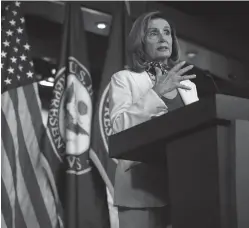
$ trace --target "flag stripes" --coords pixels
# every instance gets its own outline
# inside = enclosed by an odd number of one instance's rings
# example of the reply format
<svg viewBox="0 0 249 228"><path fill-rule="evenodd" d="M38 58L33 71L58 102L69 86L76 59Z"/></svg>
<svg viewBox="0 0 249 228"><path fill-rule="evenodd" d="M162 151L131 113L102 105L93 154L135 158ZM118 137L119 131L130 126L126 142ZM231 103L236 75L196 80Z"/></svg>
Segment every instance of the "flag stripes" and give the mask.
<svg viewBox="0 0 249 228"><path fill-rule="evenodd" d="M5 116L6 115L9 119L13 119L15 117L11 114L13 114L13 112L8 112L7 113L8 107L6 111L6 108L4 109L6 112L4 115L4 112L3 111L4 102L2 102L1 119L2 129L4 129L4 133L2 135L2 149L6 147L5 151L9 151L10 152L5 155L8 157L8 162L10 165L11 169L13 172L12 176L10 177L13 177L13 185L16 189L16 166L15 155L15 151L17 151L18 145L16 142L16 138L13 139L6 119ZM5 172L5 169L3 168L5 164L2 160L2 167L1 169L2 173ZM13 120L12 125L16 124L15 123ZM12 103L8 104L11 105ZM14 141L15 139L15 143Z"/></svg>
<svg viewBox="0 0 249 228"><path fill-rule="evenodd" d="M4 134L1 135L3 144L8 152L7 154L10 162L11 167L13 172L14 184L16 184L16 157L15 153L18 153L19 148L18 147L17 137L12 137L11 131L10 131L12 128L12 131L16 132L17 127L16 125L14 111L13 113L14 108L12 102L9 102L9 94L7 93L3 93L1 99L1 104L2 108L1 112L2 124L2 129L4 130ZM7 117L8 119L5 118Z"/></svg>
<svg viewBox="0 0 249 228"><path fill-rule="evenodd" d="M33 195L28 191L28 189L27 184L23 176L23 175L27 175L25 172L23 173L21 165L19 159L17 159L17 189L16 188L17 195L17 199L14 204L19 204L20 206L21 213L23 216L25 223L28 228L31 227L35 227L39 228L40 227L38 221L37 216L35 212L34 206L37 206L38 202L38 200L36 205L33 204L32 200L35 200L35 191ZM15 224L16 228L18 228L18 216L16 213ZM29 178L31 177L29 176L25 176ZM25 165L28 166L28 163ZM28 183L32 184L31 182ZM38 196L37 199L39 200Z"/></svg>
<svg viewBox="0 0 249 228"><path fill-rule="evenodd" d="M25 222L24 217L21 211L20 205L19 203L15 203L15 224L14 228L28 228L26 223ZM16 196L17 198L17 195Z"/></svg>
<svg viewBox="0 0 249 228"><path fill-rule="evenodd" d="M1 176L2 174L2 200L2 214L2 219L4 215L4 217L8 228L10 227L27 228L20 207L19 203L16 202L17 196L17 192L15 191L17 188L17 182L15 178L14 180L14 177L17 172L12 172L12 170L16 170L16 165L12 164L11 163L13 157L8 154L5 149L5 145L9 146L10 145L11 145L13 149L13 141L8 127L6 127L7 122L6 121L5 117L2 112L2 126L4 126L5 132L4 136L9 140L7 144L2 139L2 148L1 153L2 165L1 172L2 170ZM11 207L11 211L8 210L8 208L4 207L8 205ZM11 167L15 167L14 169Z"/></svg>
<svg viewBox="0 0 249 228"><path fill-rule="evenodd" d="M39 144L35 135L41 135L35 131L32 121L30 114L25 110L29 110L28 103L38 103L30 100L31 99L36 99L36 96L30 96L30 90L35 91L33 85L29 85L24 88L20 87L16 90L12 90L3 94L2 97L2 126L5 132L2 136L2 159L4 159L5 166L2 167L2 175L4 182L12 178L12 183L9 183L10 187L14 190L13 185L17 190L18 202L20 204L21 210L27 227L56 227L57 219L55 205L52 205L54 195L46 189L52 185L47 180L48 175L46 175L47 171L44 167L49 168L48 164L44 164L45 159L42 153L40 153ZM10 205L15 209L14 205L17 201L14 198L14 203ZM17 178L17 183L15 186L13 178ZM31 110L39 111L39 105L37 109L31 108ZM6 151L11 151L13 154L7 153L6 155ZM15 194L8 197L13 199ZM50 180L54 181L50 174ZM5 177L5 170L8 170ZM12 191L7 191L7 195L9 193ZM19 222L17 227L20 227ZM5 185L7 188L7 181ZM55 190L55 184L53 184L54 188ZM28 98L29 101L25 100Z"/></svg>
<svg viewBox="0 0 249 228"><path fill-rule="evenodd" d="M25 97L27 102L28 110L29 111L33 126L35 130L36 137L39 143L40 150L45 156L50 164L55 164L51 167L54 177L58 172L57 168L61 163L57 156L53 153L50 153L53 149L47 134L46 134L44 125L42 123L42 119L40 101L40 100L36 98L39 97L37 87L31 86L26 86L24 90Z"/></svg>
<svg viewBox="0 0 249 228"><path fill-rule="evenodd" d="M25 20L20 9L21 2L1 2L2 7L2 28L1 35L2 39L1 48L1 71L2 93L2 105L1 109L2 117L2 142L1 149L2 167L1 171L2 195L2 227L11 228L54 228L63 227L60 217L62 213L57 211L61 209L55 185L54 176L57 170L51 170L50 165L52 168L55 160L52 156L46 156L51 159L48 162L45 156L46 152L42 153L41 148L46 149L49 143L44 146L45 140L50 141L46 136L46 130L42 123L41 112L39 97L33 65L30 53L31 47L28 42L25 30Z"/></svg>
<svg viewBox="0 0 249 228"><path fill-rule="evenodd" d="M55 179L59 181L60 178L57 178L60 171L58 167L61 163L55 154L56 153L50 153L53 149L45 129L44 125L42 123L41 108L39 99L37 99L38 95L38 86L25 86L23 90L24 95L23 93L22 97L26 97L23 100L27 108L29 117L28 121L32 124L33 133L36 137L37 144L36 148L40 147L39 148L40 153L37 152L37 156L41 156L39 162L41 162L43 168L46 172L43 171L44 175L44 181L49 178L49 183L53 191L53 195L55 198L58 210L61 207L57 190ZM57 212L61 215L62 211ZM53 214L56 212L54 210ZM46 187L44 190L45 191Z"/></svg>
<svg viewBox="0 0 249 228"><path fill-rule="evenodd" d="M6 151L4 147L2 147L2 152L1 150L2 158L2 183L4 183L4 188L6 191L8 198L5 198L9 200L8 201L7 205L14 207L15 205L15 201L16 197L15 190L13 187L14 186L13 179L12 171L10 167L9 161L6 155ZM7 177L9 178L6 178Z"/></svg>
<svg viewBox="0 0 249 228"><path fill-rule="evenodd" d="M28 144L28 148L27 148L26 142L24 137L24 133L28 133L31 129L27 129L26 126L22 126L22 117L25 123L25 118L28 113L24 107L23 109L23 105L24 100L22 99L18 100L14 98L18 97L17 90L10 90L9 93L13 103L15 114L15 118L17 125L17 133L13 132L12 135L17 135L18 139L19 149L18 157L17 161L19 161L22 174L22 178L25 177L24 179L27 189L29 196L34 207L34 210L38 221L41 227L52 227L52 225L48 215L44 201L38 181L35 170L32 163L40 162L38 161L32 161L32 157L30 157L31 152L28 151L28 149L32 150L32 154L39 149ZM22 86L18 90L22 90ZM39 157L35 158L39 160ZM32 86L31 84L27 86Z"/></svg>
<svg viewBox="0 0 249 228"><path fill-rule="evenodd" d="M13 138L8 124L5 116L7 116L9 120L14 120L14 115L13 111L10 111L13 107L12 103L9 103L8 100L9 98L8 93L4 93L1 98L2 101L1 118L2 129L4 129L4 133L2 134L1 155L2 163L1 169L2 183L5 183L1 187L5 186L7 197L2 197L2 206L6 200L8 201L13 210L12 209L12 213L7 212L5 213L2 207L2 213L4 213L7 224L9 228L8 220L11 220L11 227L15 227L15 220L17 208L17 204L15 203L16 199L16 194L15 189L17 189L17 179L16 175L17 171L16 166L16 158L15 151L18 152L18 145L16 137ZM10 123L15 131L16 127L15 121L11 121ZM2 111L5 110L5 114L4 111ZM8 151L8 153L5 152ZM19 210L20 212L20 207Z"/></svg>
<svg viewBox="0 0 249 228"><path fill-rule="evenodd" d="M5 183L4 182L2 177L1 180L1 197L5 199L2 203L1 207L2 209L2 219L5 218L4 223L8 225L8 227L13 227L13 223L12 218L13 218L12 211L11 207L12 208L8 193L5 186L9 186ZM10 195L13 195L14 192L14 194L16 193L11 190L10 191ZM3 161L3 156L2 158L2 163ZM13 205L13 202L12 203Z"/></svg>
<svg viewBox="0 0 249 228"><path fill-rule="evenodd" d="M1 228L7 228L7 227L3 214L1 214Z"/></svg>
<svg viewBox="0 0 249 228"><path fill-rule="evenodd" d="M43 154L39 152L39 146L36 135L37 135L34 128L33 127L32 118L31 120L30 112L21 112L21 110L28 110L28 108L26 98L22 87L17 89L18 96L20 100L18 109L20 118L21 124L22 129L26 129L23 132L24 139L27 145L29 145L30 149L27 146L27 151L31 160L32 165L34 170L34 173L40 189L41 191L41 196L44 200L46 210L50 218L50 220L52 224L52 226L55 226L56 222L57 219L53 217L56 212L55 207L55 205L51 205L52 201L53 203L53 198L52 191L45 191L48 187L48 180L47 175L43 175L48 171L44 169L43 161L45 160L43 158L42 160ZM29 87L33 87L33 85L29 85L24 87L25 89ZM32 97L32 99L36 99L36 97ZM29 96L30 98L30 93Z"/></svg>
<svg viewBox="0 0 249 228"><path fill-rule="evenodd" d="M14 186L12 176L13 178L11 167L10 167L6 152L5 147L2 146L2 153L1 157L2 157L4 163L4 167L2 167L2 177L7 191L8 197L10 200L10 204L12 208L15 208L14 213L12 219L14 226L12 227L20 227L19 225L19 221L20 213L24 216L24 218L27 213L25 208L29 208L28 213L31 217L27 226L30 225L34 227L34 224L36 227L37 222L32 221L37 218L36 217L33 208L22 176L20 172L20 165L18 159L16 161L16 165L17 181L16 186L14 189L13 186ZM18 205L20 205L20 210L18 210ZM11 181L7 182L8 178ZM18 189L18 191L15 190Z"/></svg>

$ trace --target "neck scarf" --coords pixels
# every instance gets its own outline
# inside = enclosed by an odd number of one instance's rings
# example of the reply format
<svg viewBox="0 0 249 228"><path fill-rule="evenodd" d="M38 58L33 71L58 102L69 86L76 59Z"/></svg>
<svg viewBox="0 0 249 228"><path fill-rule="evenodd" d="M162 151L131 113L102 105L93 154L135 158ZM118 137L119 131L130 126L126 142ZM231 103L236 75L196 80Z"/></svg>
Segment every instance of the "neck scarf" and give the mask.
<svg viewBox="0 0 249 228"><path fill-rule="evenodd" d="M155 68L158 67L162 72L162 74L167 74L169 69L169 67L165 64L160 62L152 61L153 62L148 62L147 66L146 71L150 77L150 78L155 86L156 82L157 83L156 73Z"/></svg>

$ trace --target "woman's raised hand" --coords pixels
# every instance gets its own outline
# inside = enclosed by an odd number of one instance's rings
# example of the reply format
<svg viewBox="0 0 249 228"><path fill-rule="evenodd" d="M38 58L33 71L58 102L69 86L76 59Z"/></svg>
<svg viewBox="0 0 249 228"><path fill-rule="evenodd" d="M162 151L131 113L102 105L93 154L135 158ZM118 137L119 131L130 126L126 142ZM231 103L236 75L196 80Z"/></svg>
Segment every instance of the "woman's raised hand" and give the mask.
<svg viewBox="0 0 249 228"><path fill-rule="evenodd" d="M153 88L153 89L159 96L163 96L164 94L172 91L177 88L183 88L181 89L191 90L191 88L180 83L182 81L191 79L196 78L196 74L188 75L184 75L185 73L193 68L193 64L186 67L182 68L185 63L185 61L179 63L175 66L166 74L162 74L162 71L157 67L155 68L157 80L156 79L156 83Z"/></svg>

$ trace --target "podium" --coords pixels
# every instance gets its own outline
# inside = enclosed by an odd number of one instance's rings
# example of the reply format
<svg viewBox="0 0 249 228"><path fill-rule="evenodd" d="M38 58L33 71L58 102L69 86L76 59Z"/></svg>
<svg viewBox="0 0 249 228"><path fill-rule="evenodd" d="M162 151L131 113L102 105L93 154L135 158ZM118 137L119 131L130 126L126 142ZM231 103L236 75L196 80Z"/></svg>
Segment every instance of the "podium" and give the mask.
<svg viewBox="0 0 249 228"><path fill-rule="evenodd" d="M249 100L242 98L218 94L214 95L216 96L204 99L141 124L114 135L109 138L109 149L110 157L114 158L154 163L167 166L169 185L170 201L172 212L172 228L249 228Z"/></svg>

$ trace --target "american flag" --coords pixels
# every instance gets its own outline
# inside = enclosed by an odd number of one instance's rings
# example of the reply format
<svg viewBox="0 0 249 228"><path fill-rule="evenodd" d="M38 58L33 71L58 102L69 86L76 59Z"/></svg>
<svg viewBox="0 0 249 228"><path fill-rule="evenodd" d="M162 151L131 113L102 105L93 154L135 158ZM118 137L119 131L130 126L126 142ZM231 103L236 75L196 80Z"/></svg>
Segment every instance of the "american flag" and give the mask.
<svg viewBox="0 0 249 228"><path fill-rule="evenodd" d="M29 84L35 81L36 77L35 78L33 67L33 63L30 57L30 51L31 47L27 41L26 33L25 35L24 30L25 18L19 14L21 2L15 2L4 7L4 11L2 17L2 29L1 36L2 34L1 53L1 72L4 79L2 77L2 92L10 89Z"/></svg>
<svg viewBox="0 0 249 228"><path fill-rule="evenodd" d="M1 153L2 165L1 169L2 197L2 214L1 227L14 228L47 228L63 227L59 213L60 204L54 179L53 171L50 167L51 161L45 156L42 145L46 137L46 132L42 122L40 101L38 93L38 89L32 61L30 54L31 46L29 45L25 31L25 20L21 13L21 2L1 2L2 8L2 29L1 34L2 38L1 47L1 62L2 104L1 108L2 114L2 134Z"/></svg>

